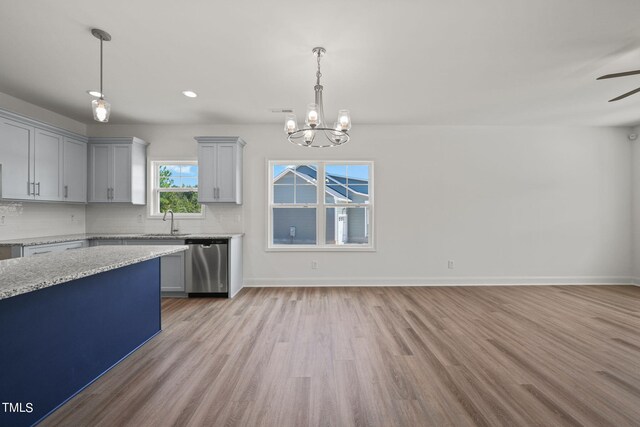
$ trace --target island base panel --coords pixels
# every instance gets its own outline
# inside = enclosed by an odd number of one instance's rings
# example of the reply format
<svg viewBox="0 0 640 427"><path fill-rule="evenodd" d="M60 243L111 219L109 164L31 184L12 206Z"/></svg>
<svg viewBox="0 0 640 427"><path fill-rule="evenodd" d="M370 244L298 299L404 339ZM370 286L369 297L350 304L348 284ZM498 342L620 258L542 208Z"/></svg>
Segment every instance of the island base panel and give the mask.
<svg viewBox="0 0 640 427"><path fill-rule="evenodd" d="M45 417L160 331L161 327L160 300L160 264L158 258L5 299L0 301L0 401L15 404L10 408L16 412L0 409L0 425L31 425Z"/></svg>

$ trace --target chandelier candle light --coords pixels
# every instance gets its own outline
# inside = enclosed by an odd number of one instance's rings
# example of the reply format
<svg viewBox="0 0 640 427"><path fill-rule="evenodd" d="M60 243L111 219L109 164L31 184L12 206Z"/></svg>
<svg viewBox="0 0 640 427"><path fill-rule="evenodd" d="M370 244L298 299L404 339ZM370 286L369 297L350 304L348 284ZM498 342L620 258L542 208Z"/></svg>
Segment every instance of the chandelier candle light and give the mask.
<svg viewBox="0 0 640 427"><path fill-rule="evenodd" d="M285 131L288 136L288 140L293 143L305 147L323 148L339 146L348 142L350 138L348 132L351 128L351 122L349 110L339 110L337 120L332 127L327 127L324 116L322 93L323 87L320 83L320 78L322 75L320 69L320 61L326 50L322 47L315 47L312 51L317 58L317 67L315 91L315 102L308 105L305 120L305 127L298 129L297 120L295 114L287 114L285 121Z"/></svg>
<svg viewBox="0 0 640 427"><path fill-rule="evenodd" d="M100 40L100 98L92 100L92 107L94 120L105 123L108 122L111 108L110 103L104 99L103 84L103 42L112 40L110 34L100 29L92 29L91 34Z"/></svg>

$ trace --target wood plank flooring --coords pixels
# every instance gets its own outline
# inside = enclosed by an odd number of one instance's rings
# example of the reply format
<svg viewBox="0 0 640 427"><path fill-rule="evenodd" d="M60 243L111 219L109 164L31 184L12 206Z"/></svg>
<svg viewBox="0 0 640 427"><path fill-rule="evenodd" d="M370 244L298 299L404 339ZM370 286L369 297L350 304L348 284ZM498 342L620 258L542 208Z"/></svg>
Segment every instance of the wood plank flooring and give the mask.
<svg viewBox="0 0 640 427"><path fill-rule="evenodd" d="M640 426L640 288L629 286L524 286L516 287L342 288L247 288L233 300L203 299L163 299L163 332L44 421L41 425L98 426L491 426Z"/></svg>

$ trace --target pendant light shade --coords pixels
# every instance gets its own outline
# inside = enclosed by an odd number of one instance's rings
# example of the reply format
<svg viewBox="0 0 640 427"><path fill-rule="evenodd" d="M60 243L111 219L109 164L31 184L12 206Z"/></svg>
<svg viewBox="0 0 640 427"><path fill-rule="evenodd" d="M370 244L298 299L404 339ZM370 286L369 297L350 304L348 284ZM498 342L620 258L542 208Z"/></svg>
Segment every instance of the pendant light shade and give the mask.
<svg viewBox="0 0 640 427"><path fill-rule="evenodd" d="M108 122L109 117L111 109L111 105L104 98L100 98L92 101L92 105L94 120L101 122Z"/></svg>
<svg viewBox="0 0 640 427"><path fill-rule="evenodd" d="M112 40L110 34L100 29L92 29L91 31L92 35L100 40L100 98L92 101L92 107L94 120L104 123L108 122L111 110L111 104L104 99L103 82L103 42Z"/></svg>

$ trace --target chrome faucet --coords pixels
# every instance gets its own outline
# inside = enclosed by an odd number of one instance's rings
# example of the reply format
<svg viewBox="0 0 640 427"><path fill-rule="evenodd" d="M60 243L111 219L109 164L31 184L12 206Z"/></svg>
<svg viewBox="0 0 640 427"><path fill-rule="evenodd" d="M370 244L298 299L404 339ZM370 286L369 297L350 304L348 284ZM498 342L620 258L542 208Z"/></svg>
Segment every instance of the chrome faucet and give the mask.
<svg viewBox="0 0 640 427"><path fill-rule="evenodd" d="M173 211L169 209L164 212L163 221L166 221L167 212L171 214L170 235L175 235L173 234L179 230L176 228L174 228L174 213Z"/></svg>

